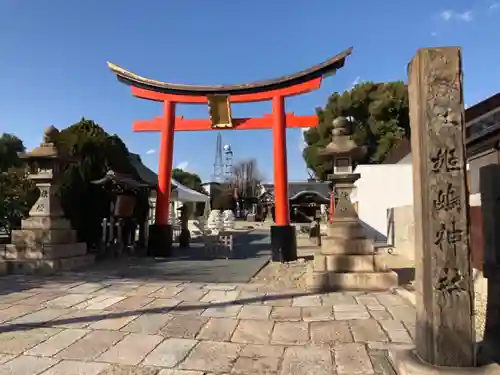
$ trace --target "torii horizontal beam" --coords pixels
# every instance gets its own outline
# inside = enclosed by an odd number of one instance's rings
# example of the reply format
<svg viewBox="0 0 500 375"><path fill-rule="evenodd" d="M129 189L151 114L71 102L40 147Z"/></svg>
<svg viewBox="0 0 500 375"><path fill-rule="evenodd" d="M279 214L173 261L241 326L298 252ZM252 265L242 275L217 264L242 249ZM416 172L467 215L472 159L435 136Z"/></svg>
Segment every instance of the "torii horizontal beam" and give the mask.
<svg viewBox="0 0 500 375"><path fill-rule="evenodd" d="M273 126L273 118L271 114L265 114L263 118L237 118L233 119L233 127L224 128L220 128L220 130L228 129L233 130L271 129ZM174 131L199 131L214 130L211 120L207 119L184 119L182 115L175 118L175 124ZM286 128L303 128L316 127L318 124L318 118L316 115L308 116L296 116L292 113L287 113L285 118ZM134 132L160 132L163 128L165 121L165 117L156 117L152 120L142 120L134 121L132 128Z"/></svg>

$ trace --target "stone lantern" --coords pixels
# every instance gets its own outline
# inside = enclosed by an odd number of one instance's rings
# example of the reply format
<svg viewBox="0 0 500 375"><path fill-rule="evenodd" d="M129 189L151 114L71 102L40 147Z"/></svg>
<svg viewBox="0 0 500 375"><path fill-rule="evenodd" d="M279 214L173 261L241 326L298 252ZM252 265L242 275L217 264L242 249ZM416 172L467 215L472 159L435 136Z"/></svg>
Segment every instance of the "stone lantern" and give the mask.
<svg viewBox="0 0 500 375"><path fill-rule="evenodd" d="M346 117L338 117L333 121L332 140L319 154L323 158L332 160L333 168L333 174L328 175L328 180L330 180L333 186L334 195L336 199L335 210L335 217L337 220L344 218L357 217L354 207L350 199L351 193L355 187L354 184L360 177L360 173L353 173L355 163L359 162L366 154L366 146L357 145L351 136L352 132L352 124Z"/></svg>
<svg viewBox="0 0 500 375"><path fill-rule="evenodd" d="M70 222L66 219L57 193L65 165L70 159L61 154L55 145L54 140L59 132L52 126L46 129L42 144L30 152L19 154L19 157L26 160L30 168L28 178L35 183L40 192L39 197L29 212L29 217L21 221L21 229L12 231L12 243L7 245L4 258L8 263L9 272L18 273L46 272L76 268L93 262L94 257L87 254L86 243L76 243L76 231L72 230Z"/></svg>
<svg viewBox="0 0 500 375"><path fill-rule="evenodd" d="M368 239L350 197L351 193L355 187L354 182L361 177L359 173L353 173L353 166L366 155L366 146L358 145L352 138L352 123L344 117L340 117L333 120L332 141L320 153L321 157L331 159L333 163L333 173L327 177L332 183L336 201L332 224L328 224L328 236L322 240L321 249L314 257L314 262L308 271L308 288L315 291L336 290L384 290L397 286L398 279L397 274L386 267L382 254L376 254L372 239Z"/></svg>

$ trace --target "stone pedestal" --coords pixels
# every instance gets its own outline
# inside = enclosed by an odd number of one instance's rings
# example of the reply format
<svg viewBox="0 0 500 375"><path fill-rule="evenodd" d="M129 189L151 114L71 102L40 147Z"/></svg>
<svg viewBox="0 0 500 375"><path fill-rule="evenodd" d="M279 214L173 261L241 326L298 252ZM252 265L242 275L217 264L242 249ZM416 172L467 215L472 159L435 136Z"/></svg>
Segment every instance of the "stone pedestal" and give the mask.
<svg viewBox="0 0 500 375"><path fill-rule="evenodd" d="M94 255L87 255L87 248L85 243L76 243L76 232L72 230L69 221L63 218L39 217L31 217L22 221L20 230L12 230L12 243L6 245L5 252L0 256L7 263L7 273L47 273L67 270L84 266L90 264L94 261Z"/></svg>
<svg viewBox="0 0 500 375"><path fill-rule="evenodd" d="M336 198L334 221L327 227L327 236L322 239L321 249L314 257L313 265L309 272L308 288L315 291L336 290L386 290L398 286L398 277L396 273L387 268L382 255L376 254L372 240L368 239L352 203L350 197L355 182L361 175L353 173L334 175L329 176L334 186L334 194Z"/></svg>
<svg viewBox="0 0 500 375"><path fill-rule="evenodd" d="M349 220L338 220L327 228L328 235L322 239L322 246L320 252L315 254L312 266L308 272L308 289L315 291L344 290L385 290L398 286L398 277L396 273L387 268L382 255L376 254L372 241L366 237L365 232L359 220L353 219Z"/></svg>

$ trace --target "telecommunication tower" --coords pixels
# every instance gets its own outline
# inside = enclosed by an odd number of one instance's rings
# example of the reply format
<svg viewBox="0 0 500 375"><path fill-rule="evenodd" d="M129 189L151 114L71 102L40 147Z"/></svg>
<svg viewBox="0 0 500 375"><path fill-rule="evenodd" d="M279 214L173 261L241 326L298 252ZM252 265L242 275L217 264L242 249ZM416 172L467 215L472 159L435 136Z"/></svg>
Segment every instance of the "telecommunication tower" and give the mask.
<svg viewBox="0 0 500 375"><path fill-rule="evenodd" d="M224 179L224 168L222 156L222 139L220 131L217 135L216 147L215 156L214 167L212 177L212 181L221 183Z"/></svg>
<svg viewBox="0 0 500 375"><path fill-rule="evenodd" d="M230 181L232 180L233 168L233 154L230 144L225 144L224 147L225 163L224 167L225 169L224 173L225 181L229 182Z"/></svg>

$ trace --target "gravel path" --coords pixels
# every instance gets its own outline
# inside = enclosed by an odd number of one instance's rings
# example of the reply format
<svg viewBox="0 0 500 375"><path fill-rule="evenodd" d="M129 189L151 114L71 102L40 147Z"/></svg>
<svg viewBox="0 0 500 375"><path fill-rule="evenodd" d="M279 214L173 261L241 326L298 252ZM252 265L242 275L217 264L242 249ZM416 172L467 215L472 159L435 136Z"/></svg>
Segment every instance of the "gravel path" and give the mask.
<svg viewBox="0 0 500 375"><path fill-rule="evenodd" d="M297 241L298 249L298 260L296 261L283 264L275 262L269 262L252 280L253 283L264 284L274 289L293 289L306 290L306 272L308 264L312 262L312 256L317 249L317 247L311 244L309 238L298 237Z"/></svg>

